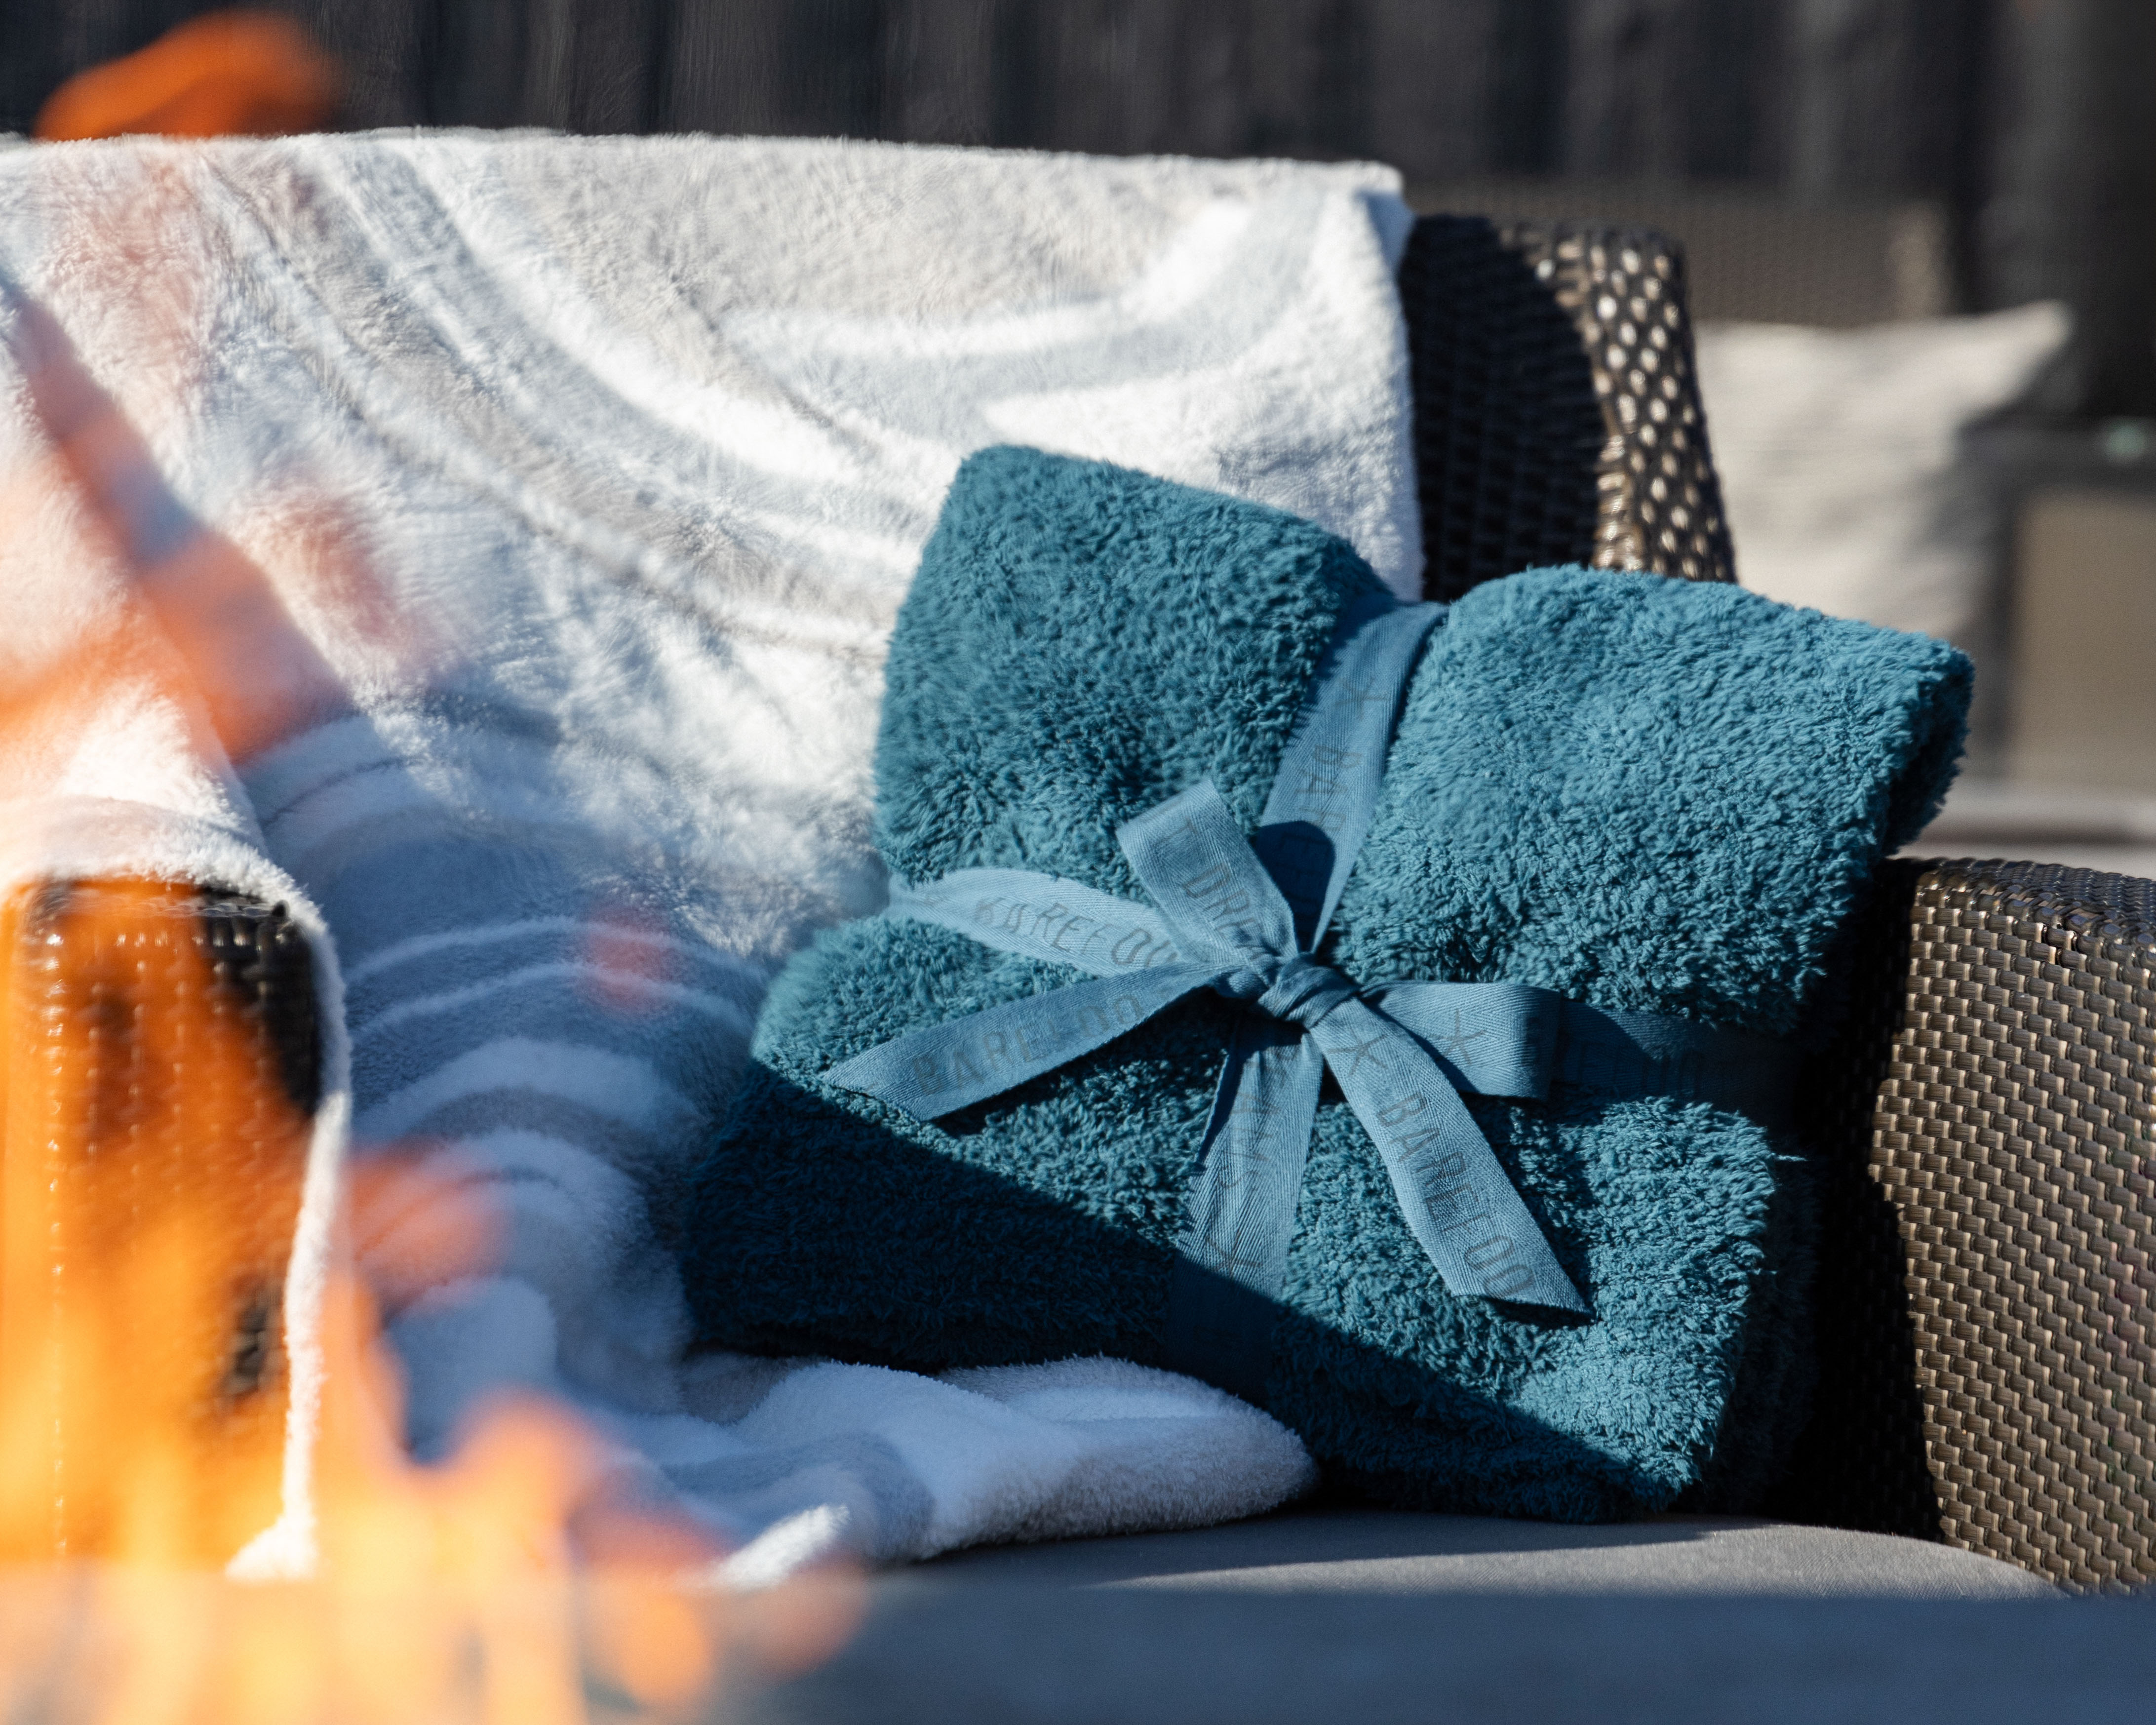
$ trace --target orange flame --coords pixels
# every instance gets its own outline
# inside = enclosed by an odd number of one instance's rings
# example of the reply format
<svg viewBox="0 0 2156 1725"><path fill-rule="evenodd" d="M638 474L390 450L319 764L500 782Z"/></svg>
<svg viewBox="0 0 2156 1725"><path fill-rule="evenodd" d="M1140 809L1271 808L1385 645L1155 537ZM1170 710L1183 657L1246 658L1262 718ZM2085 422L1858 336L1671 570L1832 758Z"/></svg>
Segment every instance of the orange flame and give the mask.
<svg viewBox="0 0 2156 1725"><path fill-rule="evenodd" d="M36 120L35 136L55 141L147 133L191 137L239 135L266 136L317 130L336 110L340 80L337 68L292 20L274 13L235 10L208 14L184 23L139 52L90 69L68 80L49 98Z"/></svg>
<svg viewBox="0 0 2156 1725"><path fill-rule="evenodd" d="M146 883L68 898L58 891L0 912L8 987L0 1004L0 1113L6 1153L0 1168L0 1558L115 1554L166 1564L220 1563L276 1517L284 1435L279 1324L285 1267L298 1219L307 1125L281 1096L233 989L187 973L202 964L191 942L192 896Z"/></svg>
<svg viewBox="0 0 2156 1725"><path fill-rule="evenodd" d="M466 1719L528 1725L691 1711L728 1675L812 1663L849 1632L856 1590L845 1575L814 1576L753 1595L684 1584L718 1555L706 1533L610 1496L603 1445L564 1409L528 1402L490 1409L445 1466L416 1466L402 1450L400 1389L367 1290L345 1274L328 1289L321 1332L326 1364L310 1455L314 1580L242 1585L216 1573L292 1507L285 1502L295 1382L283 1309L311 1135L256 1003L208 968L195 932L202 905L187 887L141 883L48 889L0 906L0 1716L116 1725L287 1725ZM180 169L167 162L105 228L62 231L75 287L107 296L150 277L165 296L134 321L130 360L95 377L57 320L6 280L6 352L22 369L38 441L0 481L0 572L13 592L54 592L61 612L105 584L71 630L0 642L0 760L34 792L42 765L107 703L159 696L201 716L201 752L241 764L350 701L315 639L369 647L400 676L426 676L437 649L368 567L363 540L326 492L289 477L257 511L256 558L175 496L136 423L177 424L195 379L207 297L187 248L198 215ZM415 1283L484 1266L492 1251L485 1219L394 1162L353 1183L352 1225L403 1209L429 1220L394 1236L427 1262L393 1267ZM653 943L626 920L599 968L649 993Z"/></svg>
<svg viewBox="0 0 2156 1725"><path fill-rule="evenodd" d="M277 1517L291 1384L280 1308L310 1138L258 1009L202 959L190 890L141 885L49 890L0 908L0 1559L66 1566L0 1579L0 1702L11 1718L41 1693L67 1701L48 1716L115 1725L294 1725L309 1720L572 1725L602 1715L683 1717L705 1702L730 1663L768 1672L821 1657L848 1631L856 1606L847 1578L824 1574L742 1598L685 1583L718 1555L707 1534L609 1498L602 1444L564 1410L531 1401L494 1408L446 1466L416 1466L402 1453L399 1388L365 1288L340 1276L326 1307L326 1376L312 1473L317 1579L248 1587L210 1574ZM358 1186L357 1206L443 1217L425 1251L435 1276L474 1268L490 1247L485 1220L429 1187L442 1179L392 1162Z"/></svg>

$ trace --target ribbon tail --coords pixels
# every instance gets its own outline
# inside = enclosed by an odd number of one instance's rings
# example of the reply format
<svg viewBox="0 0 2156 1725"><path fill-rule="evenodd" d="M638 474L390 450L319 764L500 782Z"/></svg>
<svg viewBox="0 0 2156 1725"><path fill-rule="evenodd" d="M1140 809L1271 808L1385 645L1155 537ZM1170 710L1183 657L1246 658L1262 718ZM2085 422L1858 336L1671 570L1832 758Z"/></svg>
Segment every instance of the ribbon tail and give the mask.
<svg viewBox="0 0 2156 1725"><path fill-rule="evenodd" d="M1192 992L1209 985L1217 973L1203 966L1166 965L1127 976L1090 980L1009 1003L911 1033L874 1046L828 1070L824 1078L837 1087L874 1097L922 1120L932 1120L1005 1092L1104 1045Z"/></svg>
<svg viewBox="0 0 2156 1725"><path fill-rule="evenodd" d="M1197 1173L1187 1197L1163 1333L1163 1363L1255 1403L1263 1400L1270 1344L1324 1070L1322 1057L1298 1029L1251 1018L1240 1026L1224 1059Z"/></svg>
<svg viewBox="0 0 2156 1725"><path fill-rule="evenodd" d="M1464 1103L1436 1063L1406 1030L1359 1000L1345 1002L1328 1014L1313 1037L1353 1111L1378 1147L1406 1219L1448 1290L1458 1296L1489 1297L1587 1314L1590 1310L1560 1266L1539 1227Z"/></svg>

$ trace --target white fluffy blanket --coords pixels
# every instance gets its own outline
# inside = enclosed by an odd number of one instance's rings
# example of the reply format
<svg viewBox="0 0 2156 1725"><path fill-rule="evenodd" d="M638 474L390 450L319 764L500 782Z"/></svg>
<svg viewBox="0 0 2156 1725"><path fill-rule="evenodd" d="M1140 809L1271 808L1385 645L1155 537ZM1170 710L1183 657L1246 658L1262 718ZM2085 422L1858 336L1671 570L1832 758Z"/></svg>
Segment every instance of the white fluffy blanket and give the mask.
<svg viewBox="0 0 2156 1725"><path fill-rule="evenodd" d="M480 1395L529 1387L572 1399L619 1440L622 1463L731 1532L749 1569L785 1565L834 1540L886 1561L986 1540L1202 1523L1262 1510L1307 1481L1301 1445L1267 1417L1187 1378L1105 1360L922 1378L858 1366L685 1358L669 1199L739 1069L767 979L815 928L878 907L869 771L884 642L943 490L964 453L1002 440L1101 457L1293 509L1345 533L1404 593L1419 578L1402 326L1390 277L1408 223L1392 174L1368 167L1093 160L815 142L382 135L264 142L23 146L0 151L0 672L18 699L0 746L5 882L90 873L197 879L285 900L312 937L331 1026L331 1083L285 1315L295 1381L285 1517L246 1554L257 1572L305 1567L315 1322L341 1157L417 1145L505 1218L502 1260L485 1275L414 1276L392 1221L357 1243L378 1276L410 1378L412 1442L438 1450Z"/></svg>

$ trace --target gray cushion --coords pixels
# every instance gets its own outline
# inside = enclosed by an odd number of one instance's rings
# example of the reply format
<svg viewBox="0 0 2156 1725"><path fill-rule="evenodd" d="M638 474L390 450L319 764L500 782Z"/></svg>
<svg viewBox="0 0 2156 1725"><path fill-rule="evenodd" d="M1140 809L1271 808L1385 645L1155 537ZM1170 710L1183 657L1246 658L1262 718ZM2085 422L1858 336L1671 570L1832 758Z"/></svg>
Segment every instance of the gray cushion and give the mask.
<svg viewBox="0 0 2156 1725"><path fill-rule="evenodd" d="M1007 1547L965 1553L905 1574L921 1584L947 1589L1017 1584L1309 1593L1666 1593L1976 1599L2054 1596L2052 1584L2027 1571L1971 1553L1914 1539L1763 1521L1670 1516L1625 1524L1589 1526L1368 1510L1291 1512L1194 1532Z"/></svg>
<svg viewBox="0 0 2156 1725"><path fill-rule="evenodd" d="M1748 1521L1670 1517L1621 1527L1582 1527L1371 1512L1290 1512L1214 1530L974 1552L878 1578L865 1628L833 1662L749 1703L750 1721L891 1725L980 1720L1110 1725L1476 1721L2143 1721L2156 1686L2156 1599L2070 1600L2035 1576L1979 1556L1911 1540Z"/></svg>

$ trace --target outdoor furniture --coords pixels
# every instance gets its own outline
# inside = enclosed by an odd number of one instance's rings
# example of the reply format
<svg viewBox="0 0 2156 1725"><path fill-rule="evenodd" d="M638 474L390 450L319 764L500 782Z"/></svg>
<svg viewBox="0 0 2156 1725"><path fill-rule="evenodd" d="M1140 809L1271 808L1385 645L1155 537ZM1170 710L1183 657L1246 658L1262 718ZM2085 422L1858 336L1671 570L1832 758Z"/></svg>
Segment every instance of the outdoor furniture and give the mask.
<svg viewBox="0 0 2156 1725"><path fill-rule="evenodd" d="M1771 1510L1789 1522L1899 1536L2001 1559L2071 1589L2119 1589L2156 1575L2156 883L2008 861L1892 863L1848 947L1851 1011L1803 1086L1808 1127L1825 1190L1818 1411ZM1691 366L1681 253L1651 233L1431 216L1418 222L1400 276L1410 340L1430 596L1444 599L1521 567L1573 561L1722 582L1736 575ZM38 1155L53 1179L86 1178L100 1143L186 1108L185 1085L125 1082L145 1069L146 1024L207 988L210 1015L254 1039L257 1082L311 1108L320 1050L305 947L280 906L90 882L23 896L3 921L6 1159ZM1147 1538L1152 1553L1187 1540L1227 1563L1363 1562L1368 1540L1444 1537L1430 1517L1328 1517L1305 1511L1233 1530ZM283 1368L259 1276L234 1278L223 1417L266 1430L281 1424ZM1878 1574L1979 1595L1991 1585L1961 1557L1805 1535L1811 1592L1871 1591ZM85 913L116 906L139 929L116 955L109 924ZM1582 1552L1635 1537L1567 1528L1558 1546ZM265 1123L275 1157L304 1158L304 1136ZM1251 1557L1267 1543L1305 1556Z"/></svg>

